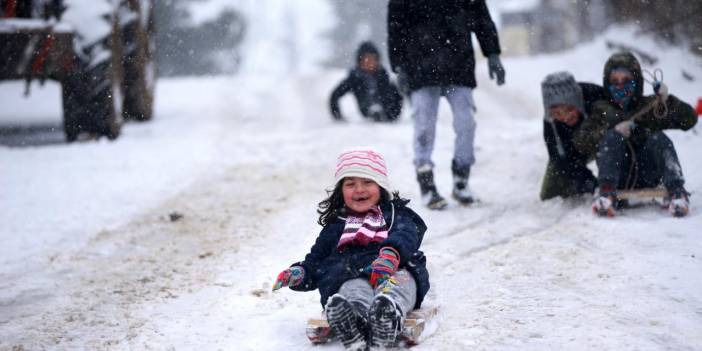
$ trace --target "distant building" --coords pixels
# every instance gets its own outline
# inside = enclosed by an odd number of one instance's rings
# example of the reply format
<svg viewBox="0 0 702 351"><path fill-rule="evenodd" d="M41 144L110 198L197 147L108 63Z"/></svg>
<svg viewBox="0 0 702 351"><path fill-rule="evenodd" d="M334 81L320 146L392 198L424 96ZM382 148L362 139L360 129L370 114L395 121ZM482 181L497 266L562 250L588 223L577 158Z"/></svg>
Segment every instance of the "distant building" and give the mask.
<svg viewBox="0 0 702 351"><path fill-rule="evenodd" d="M603 29L606 22L604 6L602 0L572 2L568 0L510 0L497 3L500 10L500 38L504 55L528 55L561 51L574 46L578 43L592 39L595 31Z"/></svg>

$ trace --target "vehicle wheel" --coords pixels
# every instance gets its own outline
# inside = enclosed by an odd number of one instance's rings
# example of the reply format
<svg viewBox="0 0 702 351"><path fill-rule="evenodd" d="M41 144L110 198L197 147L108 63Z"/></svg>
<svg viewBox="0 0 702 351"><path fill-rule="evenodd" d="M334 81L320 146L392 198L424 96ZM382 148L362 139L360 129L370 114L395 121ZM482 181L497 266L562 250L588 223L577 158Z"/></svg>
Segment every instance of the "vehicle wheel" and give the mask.
<svg viewBox="0 0 702 351"><path fill-rule="evenodd" d="M147 121L151 119L153 115L154 87L156 72L154 58L154 31L153 10L150 2L130 0L127 5L131 11L137 15L134 20L125 25L122 33L123 61L124 78L122 82L122 89L124 93L124 100L123 109L125 120ZM148 6L148 8L141 8L141 6Z"/></svg>

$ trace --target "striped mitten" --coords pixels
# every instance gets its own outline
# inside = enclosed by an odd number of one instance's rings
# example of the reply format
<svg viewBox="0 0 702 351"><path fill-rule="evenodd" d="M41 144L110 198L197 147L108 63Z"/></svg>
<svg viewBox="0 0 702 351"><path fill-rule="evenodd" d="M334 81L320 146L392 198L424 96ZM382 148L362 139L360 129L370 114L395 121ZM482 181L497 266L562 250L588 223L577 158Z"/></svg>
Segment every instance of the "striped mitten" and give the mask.
<svg viewBox="0 0 702 351"><path fill-rule="evenodd" d="M370 283L374 288L381 284L392 276L398 269L400 261L399 258L399 253L392 247L387 246L380 249L379 256L370 265L371 272L370 279Z"/></svg>
<svg viewBox="0 0 702 351"><path fill-rule="evenodd" d="M301 266L292 266L279 274L273 286L272 290L274 291L286 286L294 287L299 285L304 281L305 269Z"/></svg>

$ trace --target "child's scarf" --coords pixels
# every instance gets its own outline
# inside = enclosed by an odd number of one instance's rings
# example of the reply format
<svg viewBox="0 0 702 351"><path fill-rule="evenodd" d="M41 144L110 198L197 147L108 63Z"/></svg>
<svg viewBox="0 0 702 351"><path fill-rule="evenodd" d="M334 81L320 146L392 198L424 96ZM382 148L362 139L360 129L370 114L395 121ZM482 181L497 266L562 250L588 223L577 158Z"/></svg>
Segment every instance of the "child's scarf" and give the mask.
<svg viewBox="0 0 702 351"><path fill-rule="evenodd" d="M346 245L352 245L365 246L372 242L381 242L388 238L388 233L385 220L379 207L375 206L364 214L354 213L349 211L343 232L336 248L340 248Z"/></svg>

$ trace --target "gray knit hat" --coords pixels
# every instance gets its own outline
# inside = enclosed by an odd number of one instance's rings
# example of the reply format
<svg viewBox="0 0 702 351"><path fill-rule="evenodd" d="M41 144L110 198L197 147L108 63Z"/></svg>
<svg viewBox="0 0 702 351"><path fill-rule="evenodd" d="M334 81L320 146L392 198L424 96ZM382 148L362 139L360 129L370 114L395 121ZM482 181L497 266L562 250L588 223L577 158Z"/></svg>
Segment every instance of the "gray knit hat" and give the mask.
<svg viewBox="0 0 702 351"><path fill-rule="evenodd" d="M551 118L548 111L551 106L558 105L567 105L576 107L584 115L583 98L582 90L580 86L575 80L572 74L565 71L548 74L541 84L543 98L544 112L544 119L551 122Z"/></svg>

